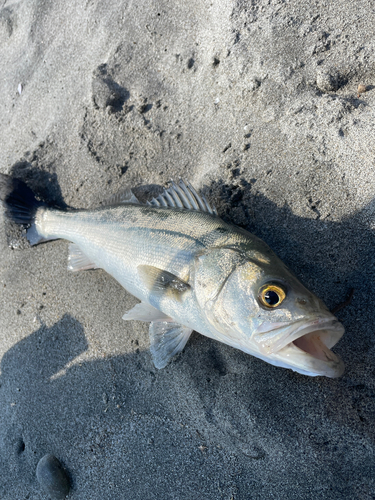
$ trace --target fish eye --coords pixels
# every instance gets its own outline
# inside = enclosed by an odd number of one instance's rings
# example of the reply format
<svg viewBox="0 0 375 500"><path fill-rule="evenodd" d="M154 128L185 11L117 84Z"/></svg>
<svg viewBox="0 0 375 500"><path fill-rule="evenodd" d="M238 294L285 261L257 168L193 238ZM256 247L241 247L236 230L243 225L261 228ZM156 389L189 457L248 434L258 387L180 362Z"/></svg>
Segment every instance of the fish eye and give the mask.
<svg viewBox="0 0 375 500"><path fill-rule="evenodd" d="M284 300L286 296L285 290L279 285L273 284L266 284L260 289L259 296L259 300L262 305L268 308L275 308L279 306Z"/></svg>

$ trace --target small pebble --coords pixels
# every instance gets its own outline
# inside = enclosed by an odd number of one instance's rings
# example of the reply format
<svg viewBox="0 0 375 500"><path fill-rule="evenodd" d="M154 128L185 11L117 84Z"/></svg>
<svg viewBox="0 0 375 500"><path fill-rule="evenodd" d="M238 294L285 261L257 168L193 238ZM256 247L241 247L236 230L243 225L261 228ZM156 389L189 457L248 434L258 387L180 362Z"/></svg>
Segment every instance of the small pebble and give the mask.
<svg viewBox="0 0 375 500"><path fill-rule="evenodd" d="M37 478L40 485L45 492L47 494L54 500L63 500L68 495L70 488L69 479L66 473L58 459L52 455L46 454L38 463L36 473Z"/></svg>
<svg viewBox="0 0 375 500"><path fill-rule="evenodd" d="M261 83L260 79L258 78L251 78L249 81L249 86L248 84L249 90L254 91L260 87Z"/></svg>
<svg viewBox="0 0 375 500"><path fill-rule="evenodd" d="M324 71L319 71L317 74L316 80L318 88L323 92L329 92L334 91L338 89L338 78L336 74L330 72Z"/></svg>
<svg viewBox="0 0 375 500"><path fill-rule="evenodd" d="M357 91L358 93L358 98L361 93L365 93L367 89L366 85L360 84L359 83Z"/></svg>

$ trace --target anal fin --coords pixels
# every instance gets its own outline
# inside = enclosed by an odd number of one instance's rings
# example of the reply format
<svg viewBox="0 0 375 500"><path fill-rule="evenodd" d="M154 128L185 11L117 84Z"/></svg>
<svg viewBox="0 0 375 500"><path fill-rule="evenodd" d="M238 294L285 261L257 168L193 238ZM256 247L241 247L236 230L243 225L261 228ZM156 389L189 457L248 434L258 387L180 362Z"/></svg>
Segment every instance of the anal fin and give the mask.
<svg viewBox="0 0 375 500"><path fill-rule="evenodd" d="M69 246L68 265L67 269L74 272L84 270L94 269L98 269L98 266L94 263L82 252L78 245L71 243Z"/></svg>
<svg viewBox="0 0 375 500"><path fill-rule="evenodd" d="M150 340L151 344L150 349L155 367L159 369L164 368L177 353L183 350L193 330L177 323L162 321L157 322L152 322L149 329Z"/></svg>

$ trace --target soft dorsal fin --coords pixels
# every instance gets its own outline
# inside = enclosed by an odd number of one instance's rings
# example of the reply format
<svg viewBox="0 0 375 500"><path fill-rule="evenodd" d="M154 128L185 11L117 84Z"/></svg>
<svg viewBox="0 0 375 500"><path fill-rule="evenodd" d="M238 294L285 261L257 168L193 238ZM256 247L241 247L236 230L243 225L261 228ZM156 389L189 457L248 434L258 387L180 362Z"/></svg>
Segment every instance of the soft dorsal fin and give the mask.
<svg viewBox="0 0 375 500"><path fill-rule="evenodd" d="M132 191L128 186L127 188L126 188L122 191L118 192L102 202L102 206L110 206L114 205L132 203L139 204L139 202Z"/></svg>
<svg viewBox="0 0 375 500"><path fill-rule="evenodd" d="M154 198L146 203L149 205L159 207L182 208L199 211L207 212L214 215L217 215L217 211L214 205L211 206L204 196L199 195L190 183L186 183L182 180L180 180L178 186L174 181L170 181L172 185L156 198Z"/></svg>

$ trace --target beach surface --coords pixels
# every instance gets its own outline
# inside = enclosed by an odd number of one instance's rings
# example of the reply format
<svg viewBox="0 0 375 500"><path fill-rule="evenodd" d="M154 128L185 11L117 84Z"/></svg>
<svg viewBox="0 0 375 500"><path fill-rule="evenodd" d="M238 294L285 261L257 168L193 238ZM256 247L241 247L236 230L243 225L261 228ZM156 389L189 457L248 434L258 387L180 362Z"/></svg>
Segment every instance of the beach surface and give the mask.
<svg viewBox="0 0 375 500"><path fill-rule="evenodd" d="M353 293L352 301L336 314L347 331L333 350L344 359L346 369L342 379L310 378L269 364L194 332L184 350L164 370L155 369L149 351L148 323L122 321L123 314L138 302L104 271L67 272L68 243L60 240L29 247L19 230L0 220L0 499L5 500L47 500L35 473L39 460L48 453L59 459L71 484L69 500L269 500L375 500L375 231L375 13L373 1L221 0L156 1L32 0L25 2L4 0L0 9L0 171L24 180L42 199L61 208L93 208L129 185L143 202L161 191L171 178L188 180L216 206L220 215L264 239L310 290L333 310Z"/></svg>

